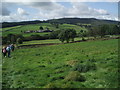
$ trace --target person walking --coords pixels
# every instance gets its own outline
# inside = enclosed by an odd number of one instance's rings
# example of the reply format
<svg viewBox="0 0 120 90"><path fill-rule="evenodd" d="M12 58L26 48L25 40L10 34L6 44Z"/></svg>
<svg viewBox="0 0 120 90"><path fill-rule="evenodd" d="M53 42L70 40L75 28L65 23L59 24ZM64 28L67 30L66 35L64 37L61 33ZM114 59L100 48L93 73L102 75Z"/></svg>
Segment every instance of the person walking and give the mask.
<svg viewBox="0 0 120 90"><path fill-rule="evenodd" d="M7 51L8 57L10 57L11 51L10 45L9 47L8 45L6 49Z"/></svg>
<svg viewBox="0 0 120 90"><path fill-rule="evenodd" d="M11 51L14 51L14 47L15 48L13 44L11 44L10 47Z"/></svg>
<svg viewBox="0 0 120 90"><path fill-rule="evenodd" d="M3 56L6 57L7 52L6 47L3 47L2 50Z"/></svg>
<svg viewBox="0 0 120 90"><path fill-rule="evenodd" d="M13 44L12 44L10 45L9 46L11 51L14 51L14 47L15 48Z"/></svg>

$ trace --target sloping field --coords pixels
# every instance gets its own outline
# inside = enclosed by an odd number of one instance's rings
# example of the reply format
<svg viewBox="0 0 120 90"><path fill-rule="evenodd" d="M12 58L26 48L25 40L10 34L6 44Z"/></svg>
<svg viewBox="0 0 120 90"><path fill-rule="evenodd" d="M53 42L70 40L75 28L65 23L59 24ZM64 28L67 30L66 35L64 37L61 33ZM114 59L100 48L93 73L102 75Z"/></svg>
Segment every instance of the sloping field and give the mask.
<svg viewBox="0 0 120 90"><path fill-rule="evenodd" d="M38 24L26 25L17 26L13 27L5 28L2 29L3 33L2 32L3 36L5 36L11 33L12 34L22 34L24 36L29 36L35 34L42 35L49 34L49 32L37 33L23 33L24 31L33 30L39 30L39 29L41 25L44 29L49 28L50 30L54 30L54 31L58 30L69 29L74 29L78 32L81 30L86 30L88 29L75 25L69 24L65 24L59 25L59 28L57 28L49 23L42 23Z"/></svg>
<svg viewBox="0 0 120 90"><path fill-rule="evenodd" d="M118 87L118 72L117 74L118 66L118 39L115 39L111 40L105 40L91 41L85 42L73 43L57 45L48 46L35 48L29 48L17 49L11 54L11 58L3 58L3 88L113 88Z"/></svg>

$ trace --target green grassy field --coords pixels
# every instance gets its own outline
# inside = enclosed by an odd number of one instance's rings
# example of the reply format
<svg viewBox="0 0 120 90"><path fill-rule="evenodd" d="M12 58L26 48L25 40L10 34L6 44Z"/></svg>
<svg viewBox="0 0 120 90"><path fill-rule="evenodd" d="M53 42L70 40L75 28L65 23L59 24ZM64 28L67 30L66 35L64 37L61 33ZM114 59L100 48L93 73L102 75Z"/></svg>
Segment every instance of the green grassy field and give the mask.
<svg viewBox="0 0 120 90"><path fill-rule="evenodd" d="M73 43L57 45L48 46L33 48L27 48L17 49L11 54L11 58L3 58L3 68L2 66L3 72L2 70L3 76L3 88L54 88L113 88L118 87L118 82L117 78L118 74L116 73L118 69L118 39L115 39L111 40L105 40L91 41L85 42Z"/></svg>
<svg viewBox="0 0 120 90"><path fill-rule="evenodd" d="M5 36L11 33L12 34L21 34L26 37L34 34L42 35L49 34L49 32L45 33L47 32L43 33L23 33L24 31L33 30L39 30L39 29L41 25L44 29L49 28L50 30L54 30L57 31L55 30L69 29L74 29L78 32L82 29L83 30L87 30L87 29L76 25L66 24L59 25L59 28L54 27L54 26L49 23L41 23L39 24L25 25L18 26L6 28L4 28L1 30L5 32L2 33L3 36ZM10 31L5 31L7 30L8 30Z"/></svg>
<svg viewBox="0 0 120 90"><path fill-rule="evenodd" d="M48 39L46 40L39 40L27 41L23 42L23 44L19 44L19 47L21 45L25 45L38 44L43 44L56 43L60 43L62 42L58 39ZM78 38L80 37L76 38L75 37L74 41L82 40L82 38ZM88 39L86 36L85 39ZM92 38L91 36L90 38ZM70 42L71 42L71 41L70 40Z"/></svg>

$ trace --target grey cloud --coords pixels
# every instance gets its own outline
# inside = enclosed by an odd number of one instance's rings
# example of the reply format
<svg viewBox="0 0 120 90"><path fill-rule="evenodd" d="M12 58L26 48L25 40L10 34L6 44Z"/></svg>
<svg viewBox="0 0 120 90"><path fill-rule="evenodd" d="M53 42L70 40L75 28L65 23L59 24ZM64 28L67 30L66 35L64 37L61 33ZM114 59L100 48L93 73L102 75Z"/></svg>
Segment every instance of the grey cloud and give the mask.
<svg viewBox="0 0 120 90"><path fill-rule="evenodd" d="M0 15L5 16L9 16L11 12L8 10L8 8L2 5L0 8Z"/></svg>
<svg viewBox="0 0 120 90"><path fill-rule="evenodd" d="M70 8L68 8L58 3L54 2L24 2L20 3L15 3L18 4L28 6L28 8L33 8L38 10L38 13L35 13L34 16L33 15L31 19L35 17L37 20L37 18L40 19L40 18L44 20L45 19L49 19L65 17L85 17L83 18L88 17L93 17L98 18L96 17L102 18L106 18L110 15L109 14L106 10L100 9L91 8L84 3L78 3L80 2L70 4L73 6ZM16 12L22 17L29 14L27 13L29 12L24 11L26 10L20 9ZM20 20L29 18L27 17L25 18L19 19ZM15 18L18 19L17 17ZM102 17L103 16L105 17Z"/></svg>
<svg viewBox="0 0 120 90"><path fill-rule="evenodd" d="M92 8L83 3L76 2L78 3L74 2L72 3L73 7L72 10L75 11L71 14L75 14L76 11L78 13L76 14L83 15L109 15L109 14L106 10L102 9L98 9Z"/></svg>
<svg viewBox="0 0 120 90"><path fill-rule="evenodd" d="M60 10L58 9L65 7L57 3L53 2L30 2L28 3L24 3L24 4L37 9L42 10L48 11L53 10L51 11L56 10Z"/></svg>

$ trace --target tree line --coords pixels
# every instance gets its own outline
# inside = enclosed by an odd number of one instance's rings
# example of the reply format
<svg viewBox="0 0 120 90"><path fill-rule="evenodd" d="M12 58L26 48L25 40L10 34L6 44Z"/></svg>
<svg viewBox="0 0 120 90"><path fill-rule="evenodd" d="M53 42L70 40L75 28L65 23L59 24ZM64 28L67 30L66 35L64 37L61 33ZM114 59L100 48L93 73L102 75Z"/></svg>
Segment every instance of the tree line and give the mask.
<svg viewBox="0 0 120 90"><path fill-rule="evenodd" d="M120 35L120 25L118 24L119 25L114 25L102 24L104 25L96 26L93 27L89 30L81 30L77 33L76 34L76 30L72 29L68 29L64 30L58 32L58 31L53 32L50 34L54 37L52 38L56 38L57 40L57 38L62 42L66 41L68 44L70 40L73 42L74 42L74 38L77 37L81 37L84 42L85 38L83 37L90 37L90 36L95 38L99 36L102 38L106 36L104 35Z"/></svg>
<svg viewBox="0 0 120 90"><path fill-rule="evenodd" d="M106 35L119 35L120 33L120 24L116 25L102 24L104 25L98 26L95 27L95 26L91 28L91 30L89 32L90 36L92 36L96 38L97 36L101 36L101 38L105 36Z"/></svg>
<svg viewBox="0 0 120 90"><path fill-rule="evenodd" d="M42 40L49 39L49 35L47 34L43 36L37 35L33 35L26 37L25 37L21 34L9 34L6 36L2 37L2 44L12 44L10 43L15 44L22 44L24 40L25 41L38 40Z"/></svg>

